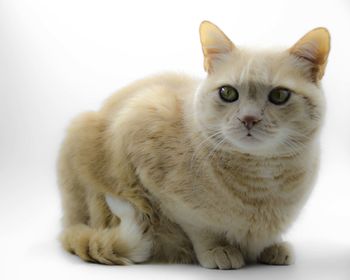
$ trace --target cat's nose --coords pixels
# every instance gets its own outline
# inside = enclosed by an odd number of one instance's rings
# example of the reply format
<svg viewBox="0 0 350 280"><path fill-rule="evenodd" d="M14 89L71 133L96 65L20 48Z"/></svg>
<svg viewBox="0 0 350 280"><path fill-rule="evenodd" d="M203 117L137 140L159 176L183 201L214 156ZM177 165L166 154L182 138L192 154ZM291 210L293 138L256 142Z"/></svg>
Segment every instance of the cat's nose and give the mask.
<svg viewBox="0 0 350 280"><path fill-rule="evenodd" d="M238 119L244 124L244 126L249 130L256 124L262 120L260 119L259 118L255 116L247 115L248 116L244 116L242 119Z"/></svg>

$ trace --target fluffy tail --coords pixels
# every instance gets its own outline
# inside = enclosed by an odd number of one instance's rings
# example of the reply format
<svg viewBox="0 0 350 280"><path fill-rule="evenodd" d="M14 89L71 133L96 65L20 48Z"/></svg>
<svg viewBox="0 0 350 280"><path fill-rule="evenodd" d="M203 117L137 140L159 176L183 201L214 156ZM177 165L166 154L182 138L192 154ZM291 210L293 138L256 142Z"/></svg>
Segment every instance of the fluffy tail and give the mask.
<svg viewBox="0 0 350 280"><path fill-rule="evenodd" d="M96 229L84 224L77 224L66 228L61 234L60 239L64 248L68 251L77 255L86 261L95 262L106 264L113 264L124 265L143 262L149 259L152 249L152 241L150 237L143 232L135 217L135 211L131 204L123 200L113 197L107 196L106 201L113 214L117 215L121 219L121 223L117 227L101 229Z"/></svg>

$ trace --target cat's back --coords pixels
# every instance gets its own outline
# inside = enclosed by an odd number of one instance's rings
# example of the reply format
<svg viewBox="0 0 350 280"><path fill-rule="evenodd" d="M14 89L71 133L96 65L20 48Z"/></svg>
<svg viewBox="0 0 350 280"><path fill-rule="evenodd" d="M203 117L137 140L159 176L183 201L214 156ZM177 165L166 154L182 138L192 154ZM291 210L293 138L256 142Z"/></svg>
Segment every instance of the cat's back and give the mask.
<svg viewBox="0 0 350 280"><path fill-rule="evenodd" d="M121 89L109 97L105 102L100 110L84 112L80 114L72 120L66 132L66 136L61 148L61 154L65 158L69 157L71 161L78 161L77 165L89 166L88 162L106 162L102 158L104 153L113 153L117 147L110 143L118 143L120 139L127 137L130 143L137 140L146 144L147 136L153 138L157 133L166 134L165 130L174 123L177 123L182 117L183 105L193 94L199 82L198 80L184 74L172 73L161 73L135 82Z"/></svg>
<svg viewBox="0 0 350 280"><path fill-rule="evenodd" d="M200 81L186 74L172 72L168 72L151 76L134 82L118 91L108 98L102 107L100 113L107 118L114 118L116 113L117 113L121 110L128 110L129 107L134 108L140 112L146 110L153 111L149 108L160 109L165 106L169 109L174 110L176 106L176 100L181 102L193 94Z"/></svg>
<svg viewBox="0 0 350 280"><path fill-rule="evenodd" d="M173 127L182 119L183 103L191 97L195 90L199 81L187 75L175 73L162 73L137 81L123 88L108 98L100 110L82 113L72 120L67 130L65 140L62 145L59 161L59 167L75 166L76 173L93 174L101 174L107 171L111 161L122 158L122 154L128 148L123 144L128 143L128 147L133 146L133 151L146 150L161 143L179 133L180 127Z"/></svg>

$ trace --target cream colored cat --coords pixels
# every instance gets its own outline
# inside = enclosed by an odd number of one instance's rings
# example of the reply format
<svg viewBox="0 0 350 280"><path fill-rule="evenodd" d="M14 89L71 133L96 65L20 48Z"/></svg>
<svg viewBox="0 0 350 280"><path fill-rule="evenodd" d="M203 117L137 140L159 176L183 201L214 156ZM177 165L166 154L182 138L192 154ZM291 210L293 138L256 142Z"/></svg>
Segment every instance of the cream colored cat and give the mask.
<svg viewBox="0 0 350 280"><path fill-rule="evenodd" d="M289 264L294 261L290 246L281 240L281 236L294 221L309 195L318 169L318 136L324 113L324 99L320 81L324 73L330 46L329 32L324 28L317 28L308 33L291 48L279 51L254 51L238 48L212 23L205 21L200 25L200 35L208 76L202 81L180 74L163 74L139 81L123 89L108 99L100 111L84 113L74 120L69 129L60 153L58 173L64 208L64 228L60 238L64 248L88 261L110 264L126 264L153 261L183 263L199 262L205 268L237 269L252 261L270 264Z"/></svg>

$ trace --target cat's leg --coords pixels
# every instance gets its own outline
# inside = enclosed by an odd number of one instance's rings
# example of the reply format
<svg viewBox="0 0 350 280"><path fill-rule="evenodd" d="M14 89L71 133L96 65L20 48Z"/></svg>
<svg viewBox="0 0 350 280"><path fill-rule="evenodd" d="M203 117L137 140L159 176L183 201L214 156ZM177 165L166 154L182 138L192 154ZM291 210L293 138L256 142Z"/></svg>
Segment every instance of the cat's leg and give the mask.
<svg viewBox="0 0 350 280"><path fill-rule="evenodd" d="M101 217L100 221L96 219L100 226L96 227L89 225L79 224L67 227L61 235L61 241L65 249L79 256L84 260L106 264L127 264L144 262L148 260L152 253L152 240L150 235L145 233L137 218L136 212L131 204L116 197L107 197L107 203L112 213L119 217L114 221L118 221L118 224L107 227L100 222L110 215L101 214L100 211L105 211L105 207L94 207L95 215ZM100 199L102 196L95 196L94 199ZM95 203L103 203L96 200ZM91 198L89 204L92 203Z"/></svg>
<svg viewBox="0 0 350 280"><path fill-rule="evenodd" d="M72 165L67 154L66 149L62 149L62 150L58 166L58 177L59 187L61 194L63 213L62 223L65 227L77 224L85 224L89 222L89 214L87 202L86 193L84 186L80 183L75 174L72 170Z"/></svg>
<svg viewBox="0 0 350 280"><path fill-rule="evenodd" d="M218 234L207 230L203 230L189 226L185 226L185 230L189 236L193 244L193 245L197 259L201 266L213 269L217 268L222 269L237 269L243 267L245 263L243 256L239 249L236 246L228 244L223 235L221 236Z"/></svg>
<svg viewBox="0 0 350 280"><path fill-rule="evenodd" d="M292 248L290 244L286 242L281 242L283 243L277 243L270 246L264 249L261 253L258 259L258 261L264 264L275 265L289 265L294 263L294 253Z"/></svg>

